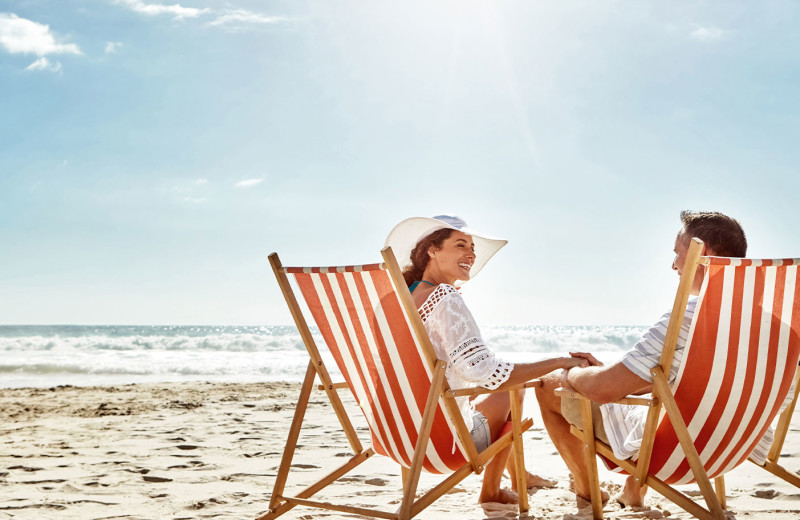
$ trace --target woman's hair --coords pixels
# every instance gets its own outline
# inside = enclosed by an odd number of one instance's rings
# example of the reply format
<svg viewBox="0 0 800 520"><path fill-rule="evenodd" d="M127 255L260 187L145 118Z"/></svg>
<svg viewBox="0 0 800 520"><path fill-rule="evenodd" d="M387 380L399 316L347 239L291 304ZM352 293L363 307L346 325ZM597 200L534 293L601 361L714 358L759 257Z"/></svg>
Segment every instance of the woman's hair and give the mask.
<svg viewBox="0 0 800 520"><path fill-rule="evenodd" d="M410 257L411 265L405 268L402 273L406 284L410 287L414 281L421 280L424 272L429 260L428 249L432 246L440 248L443 241L450 237L453 231L451 228L443 228L432 233L420 240L411 252Z"/></svg>

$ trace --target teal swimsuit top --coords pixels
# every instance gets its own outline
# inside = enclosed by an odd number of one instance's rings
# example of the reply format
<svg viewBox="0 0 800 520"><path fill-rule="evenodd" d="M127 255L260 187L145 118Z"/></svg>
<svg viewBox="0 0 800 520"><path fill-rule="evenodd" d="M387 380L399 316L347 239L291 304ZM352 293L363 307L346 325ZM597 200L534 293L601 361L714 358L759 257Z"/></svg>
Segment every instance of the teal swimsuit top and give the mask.
<svg viewBox="0 0 800 520"><path fill-rule="evenodd" d="M427 281L423 280L421 281L414 281L410 287L409 288L409 292L413 292L417 287L420 283L425 283L433 287L435 287L435 285Z"/></svg>

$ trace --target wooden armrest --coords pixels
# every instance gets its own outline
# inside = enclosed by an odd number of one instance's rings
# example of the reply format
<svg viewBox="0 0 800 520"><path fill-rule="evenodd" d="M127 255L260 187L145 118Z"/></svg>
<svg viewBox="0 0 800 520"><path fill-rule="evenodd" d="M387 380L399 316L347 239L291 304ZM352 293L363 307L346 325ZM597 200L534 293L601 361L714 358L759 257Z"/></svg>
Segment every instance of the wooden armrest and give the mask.
<svg viewBox="0 0 800 520"><path fill-rule="evenodd" d="M512 391L527 388L542 386L542 380L536 379L527 382L500 389L496 389L492 390L480 387L456 389L446 390L445 395L449 397L470 396L479 395Z"/></svg>
<svg viewBox="0 0 800 520"><path fill-rule="evenodd" d="M636 405L651 406L657 403L657 399L648 394L647 396L628 396L612 402L614 403L621 404ZM554 392L556 395L578 399L592 400L586 396L574 390L569 390L559 387Z"/></svg>
<svg viewBox="0 0 800 520"><path fill-rule="evenodd" d="M347 388L348 386L346 382L342 382L338 383L333 383L330 387L330 389L336 389ZM326 390L326 386L321 384L317 386L318 390Z"/></svg>

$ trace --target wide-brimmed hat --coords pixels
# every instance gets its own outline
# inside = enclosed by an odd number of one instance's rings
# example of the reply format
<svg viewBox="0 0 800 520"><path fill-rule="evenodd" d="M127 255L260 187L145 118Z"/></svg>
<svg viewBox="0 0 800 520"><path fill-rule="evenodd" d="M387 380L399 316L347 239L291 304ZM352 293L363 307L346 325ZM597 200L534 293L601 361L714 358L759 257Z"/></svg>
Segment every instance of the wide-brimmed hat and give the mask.
<svg viewBox="0 0 800 520"><path fill-rule="evenodd" d="M413 217L402 221L393 228L387 237L384 245L391 247L402 270L411 264L411 252L421 240L437 230L447 228L459 231L472 236L475 247L475 260L470 271L470 279L475 277L493 255L509 242L507 240L489 236L468 227L465 221L460 217L449 215L440 215L432 217Z"/></svg>

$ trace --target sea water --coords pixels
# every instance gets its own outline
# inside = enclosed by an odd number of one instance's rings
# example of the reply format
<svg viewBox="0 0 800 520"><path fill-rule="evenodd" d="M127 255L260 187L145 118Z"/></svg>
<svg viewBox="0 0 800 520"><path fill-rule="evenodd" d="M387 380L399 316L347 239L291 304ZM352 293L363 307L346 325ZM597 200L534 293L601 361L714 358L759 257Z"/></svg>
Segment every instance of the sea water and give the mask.
<svg viewBox="0 0 800 520"><path fill-rule="evenodd" d="M0 387L48 387L62 385L92 386L152 382L207 381L225 382L302 381L308 362L308 356L297 329L292 326L103 326L55 325L51 326L0 326ZM612 361L636 343L646 328L634 326L497 326L482 328L483 339L500 357L514 362L535 361L576 351L589 351L605 362ZM313 336L335 381L341 379L320 335L312 328Z"/></svg>

